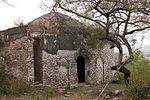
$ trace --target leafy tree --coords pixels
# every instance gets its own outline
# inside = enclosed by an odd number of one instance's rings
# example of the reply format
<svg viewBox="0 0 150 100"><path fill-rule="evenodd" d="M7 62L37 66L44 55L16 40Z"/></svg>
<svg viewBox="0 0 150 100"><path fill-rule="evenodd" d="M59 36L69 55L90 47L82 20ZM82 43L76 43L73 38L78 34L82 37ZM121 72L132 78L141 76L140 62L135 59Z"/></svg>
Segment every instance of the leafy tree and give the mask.
<svg viewBox="0 0 150 100"><path fill-rule="evenodd" d="M132 56L133 53L132 46L129 42L128 37L129 37L135 33L139 32L144 31L150 28L150 6L148 0L52 0L54 1L53 6L44 5L47 7L53 10L54 11L56 10L61 11L68 12L86 20L90 21L94 25L98 26L98 28L103 29L105 32L105 36L101 38L100 36L97 40L105 40L109 41L113 43L113 45L110 49L114 47L117 47L119 51L119 60L117 65L112 68L113 69L117 70L122 67L122 71L124 74L129 76L130 72L128 69L123 66ZM127 49L129 53L129 57L127 59L123 60L123 53L124 49L122 47L123 44ZM136 42L136 39L131 42Z"/></svg>

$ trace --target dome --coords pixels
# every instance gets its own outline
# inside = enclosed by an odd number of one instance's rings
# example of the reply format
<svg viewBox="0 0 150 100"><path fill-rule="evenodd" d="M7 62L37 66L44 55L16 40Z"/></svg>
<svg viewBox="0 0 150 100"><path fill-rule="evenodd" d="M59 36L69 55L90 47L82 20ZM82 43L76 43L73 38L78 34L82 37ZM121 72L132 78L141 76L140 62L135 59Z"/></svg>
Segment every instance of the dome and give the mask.
<svg viewBox="0 0 150 100"><path fill-rule="evenodd" d="M81 23L78 21L66 15L56 12L52 12L50 13L49 13L37 18L31 22L29 23L28 27L28 31L31 33L39 33L52 34L56 34L71 33L76 33L80 34L84 32L84 34L86 30L86 26L82 23Z"/></svg>

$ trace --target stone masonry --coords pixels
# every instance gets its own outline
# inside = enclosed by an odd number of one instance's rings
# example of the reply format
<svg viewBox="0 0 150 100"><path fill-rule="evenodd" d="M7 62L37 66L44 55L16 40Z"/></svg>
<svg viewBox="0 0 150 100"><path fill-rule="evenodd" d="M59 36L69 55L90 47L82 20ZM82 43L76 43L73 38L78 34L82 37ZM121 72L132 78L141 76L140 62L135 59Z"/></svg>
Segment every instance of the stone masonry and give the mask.
<svg viewBox="0 0 150 100"><path fill-rule="evenodd" d="M98 46L94 48L90 48L87 43L87 39L85 38L86 34L89 34L85 28L85 26L76 20L68 16L58 13L49 13L38 18L34 20L26 26L22 26L9 29L4 31L0 31L1 38L0 55L0 61L5 64L7 70L17 78L21 78L28 82L38 82L44 85L57 88L71 88L76 87L80 80L78 76L79 72L83 72L84 76L84 82L91 83L98 83L110 81L113 76L113 71L111 71L111 67L114 63L113 53L114 53L113 49L110 49L111 44L107 41L103 47ZM83 64L79 65L77 61L78 57L82 57L84 58L82 62ZM85 70L77 69L81 67L85 67Z"/></svg>

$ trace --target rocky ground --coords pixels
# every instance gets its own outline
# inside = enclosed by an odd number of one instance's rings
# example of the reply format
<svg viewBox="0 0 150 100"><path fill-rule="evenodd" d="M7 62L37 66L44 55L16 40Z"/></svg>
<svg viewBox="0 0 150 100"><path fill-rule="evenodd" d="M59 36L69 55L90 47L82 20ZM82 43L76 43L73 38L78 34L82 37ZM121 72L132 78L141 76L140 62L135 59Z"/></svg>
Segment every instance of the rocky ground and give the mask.
<svg viewBox="0 0 150 100"><path fill-rule="evenodd" d="M23 95L19 97L11 96L2 96L1 95L0 100L97 100L97 98L101 91L104 86L104 84L98 85L95 84L91 85L83 83L80 83L78 87L73 89L53 89L48 87L44 87L40 85L35 85L30 87L27 92ZM101 100L128 100L125 94L124 95L125 85L123 84L117 84L111 83L106 89L102 96L101 95Z"/></svg>

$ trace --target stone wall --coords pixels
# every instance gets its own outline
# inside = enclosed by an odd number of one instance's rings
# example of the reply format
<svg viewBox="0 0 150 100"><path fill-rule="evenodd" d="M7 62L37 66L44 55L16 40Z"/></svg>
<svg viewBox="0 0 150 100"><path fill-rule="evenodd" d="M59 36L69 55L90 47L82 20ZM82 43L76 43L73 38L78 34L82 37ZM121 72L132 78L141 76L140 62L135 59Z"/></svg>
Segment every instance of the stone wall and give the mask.
<svg viewBox="0 0 150 100"><path fill-rule="evenodd" d="M42 44L43 48L42 46L43 74L43 84L46 85L53 87L67 87L71 88L75 86L78 82L77 63L77 57L79 56L83 56L85 60L85 81L89 83L99 83L103 82L110 81L112 76L113 76L113 71L111 71L110 67L114 64L113 57L113 50L109 49L110 45L109 43L106 43L104 47L102 48L96 47L98 48L93 49L89 49L87 45L82 41L80 40L84 39L82 37L78 38L79 41L78 42L76 36L74 40L74 35L69 35L67 34L63 36L63 34L61 35L48 35L36 34L32 34L32 37L41 39ZM34 80L34 72L32 72L32 77ZM30 68L34 70L34 65L33 68Z"/></svg>
<svg viewBox="0 0 150 100"><path fill-rule="evenodd" d="M42 47L43 51L44 49L47 53L55 55L56 53L57 55L57 51L60 50L76 50L80 47L80 43L81 41L79 37L75 34L56 34L58 35L54 34L47 34L33 33L32 36L32 38L36 38L41 40Z"/></svg>
<svg viewBox="0 0 150 100"><path fill-rule="evenodd" d="M26 31L27 26L21 26L12 28L2 31L0 31L1 41L3 44L3 46L7 46L11 43L10 42L17 40L15 39L19 39L27 35L27 29Z"/></svg>
<svg viewBox="0 0 150 100"><path fill-rule="evenodd" d="M78 82L77 77L77 66L75 58L76 55L78 55L78 51L76 50L58 50L57 54L55 55L49 54L44 51L43 52L43 84L46 85L57 88L59 87L60 88L68 87L70 88L74 87L74 85Z"/></svg>
<svg viewBox="0 0 150 100"><path fill-rule="evenodd" d="M0 49L0 57L4 59L3 60L5 64L7 70L15 77L23 79L27 81L28 79L28 74L27 76L28 72L28 63L27 59L29 55L28 54L28 50L30 45L30 41L25 35L24 37L17 39L14 41L9 42L9 45L6 46Z"/></svg>
<svg viewBox="0 0 150 100"><path fill-rule="evenodd" d="M96 82L97 83L105 82L110 81L113 75L113 71L110 69L113 64L114 66L113 52L114 54L113 50L110 50L110 44L108 43L102 48L98 47L94 49L88 48L82 36L76 36L76 34L36 34L32 33L30 39L28 38L26 33L13 33L9 34L6 30L7 35L3 30L1 33L4 46L0 48L0 61L5 63L7 70L15 76L21 78L30 82L34 82L35 80L35 57L34 53L36 52L39 53L35 50L34 52L34 43L35 39L39 39L40 41L40 47L41 67L41 76L43 84L44 85L46 85L57 88L57 87L62 88L69 87L67 88L72 88L77 85L78 81L77 64L77 60L78 56L80 56L84 57L85 63L85 82L92 83ZM21 27L21 28L19 32L23 30L27 27ZM8 30L10 31L8 32L14 32L12 31ZM11 30L15 30L17 29L13 29Z"/></svg>
<svg viewBox="0 0 150 100"><path fill-rule="evenodd" d="M104 64L103 67L104 65L103 69L104 67L103 72L104 75L103 82L106 82L111 81L114 75L114 71L111 70L111 67L115 65L114 58L114 49L110 49L110 45L111 46L109 42L103 47L103 48L100 53L102 60Z"/></svg>
<svg viewBox="0 0 150 100"><path fill-rule="evenodd" d="M90 69L91 74L90 76L91 78L92 76L91 81L98 83L104 82L111 81L113 76L114 76L114 71L111 70L111 66L115 65L114 64L114 50L109 48L111 47L109 46L111 46L109 42L106 42L108 43L104 43L106 44L102 47L97 46L95 49L89 48L91 49L88 49L91 55L92 55L90 63L91 64Z"/></svg>
<svg viewBox="0 0 150 100"><path fill-rule="evenodd" d="M34 40L32 39L27 39L31 42L28 44L27 55L28 55L27 60L27 67L28 75L27 73L28 78L28 80L27 78L28 82L34 82L34 57L33 44Z"/></svg>

